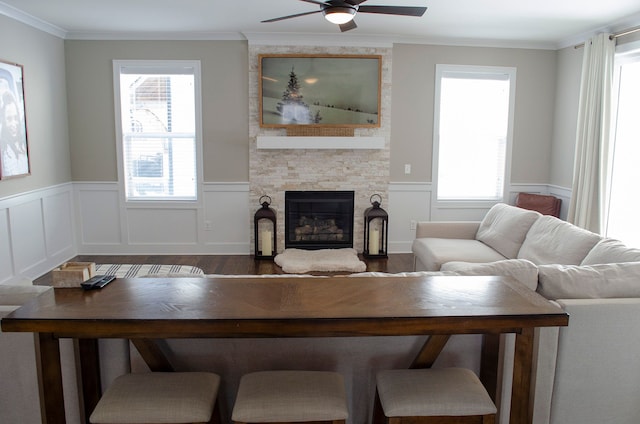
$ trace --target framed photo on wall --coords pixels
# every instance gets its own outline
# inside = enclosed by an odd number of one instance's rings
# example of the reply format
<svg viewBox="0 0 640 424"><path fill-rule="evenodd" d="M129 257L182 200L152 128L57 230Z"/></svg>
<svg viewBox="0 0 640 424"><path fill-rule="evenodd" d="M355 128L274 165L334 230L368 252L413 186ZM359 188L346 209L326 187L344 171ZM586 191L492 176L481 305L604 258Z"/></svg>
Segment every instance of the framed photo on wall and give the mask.
<svg viewBox="0 0 640 424"><path fill-rule="evenodd" d="M259 83L260 127L275 128L298 126L302 125L317 127L380 127L381 65L381 55L327 55L295 54L259 54Z"/></svg>
<svg viewBox="0 0 640 424"><path fill-rule="evenodd" d="M0 180L30 174L30 169L24 96L23 75L23 66L13 63L0 60Z"/></svg>

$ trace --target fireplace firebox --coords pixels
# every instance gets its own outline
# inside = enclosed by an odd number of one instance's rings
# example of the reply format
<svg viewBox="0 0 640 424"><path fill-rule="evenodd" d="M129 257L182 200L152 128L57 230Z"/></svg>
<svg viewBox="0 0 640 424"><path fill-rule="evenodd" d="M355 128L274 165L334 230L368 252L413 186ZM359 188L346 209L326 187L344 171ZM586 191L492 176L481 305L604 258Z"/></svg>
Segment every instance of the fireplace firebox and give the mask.
<svg viewBox="0 0 640 424"><path fill-rule="evenodd" d="M354 207L354 191L285 191L285 248L315 249L342 248L353 247Z"/></svg>

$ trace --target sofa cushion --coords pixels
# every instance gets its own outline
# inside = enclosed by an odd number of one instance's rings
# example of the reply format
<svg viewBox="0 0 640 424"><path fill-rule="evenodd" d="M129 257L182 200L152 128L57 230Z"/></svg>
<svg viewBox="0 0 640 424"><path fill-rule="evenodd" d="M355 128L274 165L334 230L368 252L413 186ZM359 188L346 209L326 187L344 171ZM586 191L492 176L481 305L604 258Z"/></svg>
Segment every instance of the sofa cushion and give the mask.
<svg viewBox="0 0 640 424"><path fill-rule="evenodd" d="M576 299L619 298L640 297L640 262L627 262L586 266L564 265L542 265L538 267L538 274L539 282L537 292L549 299Z"/></svg>
<svg viewBox="0 0 640 424"><path fill-rule="evenodd" d="M640 249L630 248L625 245L620 241L608 238L602 240L593 247L582 261L581 265L587 265L613 263L628 262L636 262L640 261Z"/></svg>
<svg viewBox="0 0 640 424"><path fill-rule="evenodd" d="M454 261L462 261L480 263L493 262L508 259L487 245L478 240L460 239L428 238L414 239L412 250L414 254L424 266L426 271L438 271L443 263Z"/></svg>
<svg viewBox="0 0 640 424"><path fill-rule="evenodd" d="M518 259L527 259L538 265L549 264L557 264L576 265L580 264L590 250L601 240L601 236L551 216L541 216L531 227L528 232L517 256Z"/></svg>
<svg viewBox="0 0 640 424"><path fill-rule="evenodd" d="M0 305L0 319L6 316L12 312L20 307L19 305ZM1 328L0 327L0 332L2 332Z"/></svg>
<svg viewBox="0 0 640 424"><path fill-rule="evenodd" d="M454 271L459 275L493 275L511 277L519 281L532 290L536 290L538 283L538 270L535 264L525 259L512 259L483 264L479 264L464 262L449 262L442 265L441 271Z"/></svg>
<svg viewBox="0 0 640 424"><path fill-rule="evenodd" d="M532 225L542 214L534 211L519 208L505 204L500 203L493 206L485 216L481 223L476 235L476 239L481 241L494 249L507 258L511 259L516 258L527 233Z"/></svg>
<svg viewBox="0 0 640 424"><path fill-rule="evenodd" d="M49 290L53 290L50 286L25 285L21 284L17 285L0 284L0 305L16 305L20 306L29 300L36 297Z"/></svg>
<svg viewBox="0 0 640 424"><path fill-rule="evenodd" d="M369 271L371 272L353 273L346 276L349 277L423 277L446 276L455 276L460 274L452 271L418 271L408 272L390 273L374 271Z"/></svg>

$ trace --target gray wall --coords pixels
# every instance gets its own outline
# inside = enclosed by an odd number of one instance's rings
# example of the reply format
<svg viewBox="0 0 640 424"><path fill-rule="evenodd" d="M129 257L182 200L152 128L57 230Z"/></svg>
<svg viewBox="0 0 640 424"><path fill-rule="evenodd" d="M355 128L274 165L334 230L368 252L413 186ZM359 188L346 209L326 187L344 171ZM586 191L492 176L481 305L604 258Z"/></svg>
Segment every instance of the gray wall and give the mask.
<svg viewBox="0 0 640 424"><path fill-rule="evenodd" d="M400 44L393 47L393 72L391 158L391 181L398 182L406 181L431 182L435 64L455 64L517 67L517 72L512 169L511 183L549 183L556 83L556 52L547 50L463 47ZM404 175L404 164L412 164L412 174Z"/></svg>
<svg viewBox="0 0 640 424"><path fill-rule="evenodd" d="M71 173L74 181L117 181L112 60L117 59L179 59L200 60L202 76L204 175L204 182L248 182L248 145L249 141L248 120L248 50L246 42L240 41L77 41L71 40L65 42L66 55L71 148Z"/></svg>
<svg viewBox="0 0 640 424"><path fill-rule="evenodd" d="M584 48L571 46L557 51L557 89L555 95L555 109L551 155L550 184L568 188L572 186L577 118L580 93L581 72ZM640 40L640 31L626 36L619 37L616 42L619 45Z"/></svg>
<svg viewBox="0 0 640 424"><path fill-rule="evenodd" d="M64 44L61 39L0 15L0 60L24 65L23 77L24 81L26 114L31 170L31 176L13 178L0 181L0 198L71 181L67 117L64 53Z"/></svg>
<svg viewBox="0 0 640 424"><path fill-rule="evenodd" d="M0 185L0 197L70 181L117 181L112 70L112 59L198 59L202 61L204 134L204 177L207 182L248 181L248 46L244 41L96 41L62 40L0 15L0 36L19 41L0 46L0 58L25 64L25 84L33 176L3 181ZM433 119L434 71L436 63L509 66L517 67L516 107L512 170L512 183L550 184L571 187L575 128L582 50L569 47L561 51L398 44L393 47L393 74L391 152L391 182L431 182ZM406 176L403 166L408 163L412 165L412 173Z"/></svg>
<svg viewBox="0 0 640 424"><path fill-rule="evenodd" d="M248 56L246 43L239 41L66 41L66 50L73 179L77 181L116 181L116 161L111 60L116 59L198 59L202 60L205 168L205 181L248 181ZM517 66L515 131L512 168L512 183L549 183L556 79L556 51L542 50L429 46L401 44L393 47L393 70L391 156L391 181L431 182L431 150L432 146L434 73L436 63L506 66ZM404 175L405 163L412 164L412 174Z"/></svg>
<svg viewBox="0 0 640 424"><path fill-rule="evenodd" d="M581 73L583 52L582 48L577 49L572 46L558 51L557 82L557 89L555 95L555 116L551 157L550 184L570 188L572 184L575 142Z"/></svg>

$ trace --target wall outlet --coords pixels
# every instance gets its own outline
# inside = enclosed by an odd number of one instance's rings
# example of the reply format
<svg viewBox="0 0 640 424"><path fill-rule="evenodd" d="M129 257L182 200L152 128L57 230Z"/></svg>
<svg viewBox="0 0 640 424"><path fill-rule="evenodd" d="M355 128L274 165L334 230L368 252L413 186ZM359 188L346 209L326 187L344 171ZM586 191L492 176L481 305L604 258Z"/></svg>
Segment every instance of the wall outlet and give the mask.
<svg viewBox="0 0 640 424"><path fill-rule="evenodd" d="M417 221L413 220L411 220L410 223L410 230L416 230L417 226Z"/></svg>
<svg viewBox="0 0 640 424"><path fill-rule="evenodd" d="M204 226L206 231L208 231L212 230L212 222L210 221L204 221Z"/></svg>
<svg viewBox="0 0 640 424"><path fill-rule="evenodd" d="M406 164L404 165L405 169L405 174L411 174L411 164Z"/></svg>

